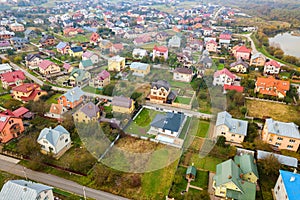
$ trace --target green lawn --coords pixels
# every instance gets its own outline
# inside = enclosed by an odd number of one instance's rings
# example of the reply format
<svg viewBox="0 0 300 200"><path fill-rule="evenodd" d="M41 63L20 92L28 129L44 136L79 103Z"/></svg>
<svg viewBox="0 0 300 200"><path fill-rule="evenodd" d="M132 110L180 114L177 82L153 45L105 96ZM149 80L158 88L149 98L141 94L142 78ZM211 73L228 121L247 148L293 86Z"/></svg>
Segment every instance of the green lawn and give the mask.
<svg viewBox="0 0 300 200"><path fill-rule="evenodd" d="M111 105L109 106L104 106L104 112L107 113L111 113L112 111L112 106Z"/></svg>
<svg viewBox="0 0 300 200"><path fill-rule="evenodd" d="M135 119L134 122L138 125L143 127L148 126L151 122L149 109L143 109L140 113Z"/></svg>
<svg viewBox="0 0 300 200"><path fill-rule="evenodd" d="M151 50L152 51L155 45L159 46L159 43L153 42L154 43L149 43L141 46L141 48L148 50Z"/></svg>
<svg viewBox="0 0 300 200"><path fill-rule="evenodd" d="M87 92L95 94L100 94L103 92L101 90L88 86L84 87L82 90L85 92Z"/></svg>
<svg viewBox="0 0 300 200"><path fill-rule="evenodd" d="M58 94L60 93L52 95L49 99L46 100L46 103L50 104L55 103L57 103L57 99L63 94Z"/></svg>
<svg viewBox="0 0 300 200"><path fill-rule="evenodd" d="M197 172L196 176L195 181L192 181L191 184L192 185L203 188L203 189L207 189L209 176L208 172L206 171L197 170Z"/></svg>
<svg viewBox="0 0 300 200"><path fill-rule="evenodd" d="M189 105L191 101L191 98L189 98L177 96L174 102L184 104Z"/></svg>
<svg viewBox="0 0 300 200"><path fill-rule="evenodd" d="M190 122L191 122L191 117L187 117L187 119L181 132L179 136L180 139L184 139L185 136L188 130Z"/></svg>
<svg viewBox="0 0 300 200"><path fill-rule="evenodd" d="M176 87L184 89L191 89L191 87L190 83L182 82L174 81L173 80L169 81L169 82L172 87Z"/></svg>
<svg viewBox="0 0 300 200"><path fill-rule="evenodd" d="M146 122L143 127L137 124L137 122L133 121L131 123L126 129L125 132L128 133L144 136L148 137L152 137L152 135L147 134L147 132L150 128L150 124L157 114L165 114L161 112L155 110L147 109L143 108L146 110L148 110L149 114L150 123L147 125L146 126ZM145 113L148 111L144 111ZM148 119L147 122L148 124Z"/></svg>
<svg viewBox="0 0 300 200"><path fill-rule="evenodd" d="M224 68L224 64L222 64L220 63L217 68L218 70L222 70Z"/></svg>
<svg viewBox="0 0 300 200"><path fill-rule="evenodd" d="M221 159L210 156L207 156L203 158L199 158L201 157L197 154L193 154L190 161L190 164L194 163L194 166L197 168L214 172L216 171L216 165L224 161L221 160Z"/></svg>
<svg viewBox="0 0 300 200"><path fill-rule="evenodd" d="M7 90L3 89L2 84L2 82L0 82L0 93L7 92Z"/></svg>
<svg viewBox="0 0 300 200"><path fill-rule="evenodd" d="M9 180L15 179L19 178L17 176L1 171L0 171L0 188L2 188L2 187L5 183L6 182Z"/></svg>
<svg viewBox="0 0 300 200"><path fill-rule="evenodd" d="M209 129L210 123L208 121L200 120L199 119L199 123L197 132L196 136L206 138L207 136L208 131Z"/></svg>

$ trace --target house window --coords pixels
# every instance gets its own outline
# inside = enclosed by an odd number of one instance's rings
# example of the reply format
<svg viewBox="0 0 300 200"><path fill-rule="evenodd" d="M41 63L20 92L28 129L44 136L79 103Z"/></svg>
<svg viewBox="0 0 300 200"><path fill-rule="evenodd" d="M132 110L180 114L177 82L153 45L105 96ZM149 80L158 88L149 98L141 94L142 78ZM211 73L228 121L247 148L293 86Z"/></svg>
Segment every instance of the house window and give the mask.
<svg viewBox="0 0 300 200"><path fill-rule="evenodd" d="M235 134L230 135L233 137L235 137Z"/></svg>
<svg viewBox="0 0 300 200"><path fill-rule="evenodd" d="M294 147L291 145L287 145L288 150L289 149L292 149Z"/></svg>
<svg viewBox="0 0 300 200"><path fill-rule="evenodd" d="M68 141L68 139L66 139L65 142L66 144Z"/></svg>
<svg viewBox="0 0 300 200"><path fill-rule="evenodd" d="M295 140L291 139L288 141L291 143L295 143Z"/></svg>
<svg viewBox="0 0 300 200"><path fill-rule="evenodd" d="M276 141L275 145L278 146L282 145L280 144L282 143L277 143Z"/></svg>
<svg viewBox="0 0 300 200"><path fill-rule="evenodd" d="M283 140L283 138L282 137L278 137L277 140Z"/></svg>
<svg viewBox="0 0 300 200"><path fill-rule="evenodd" d="M45 144L47 144L49 143L45 140L43 140L44 145Z"/></svg>
<svg viewBox="0 0 300 200"><path fill-rule="evenodd" d="M279 191L280 190L280 186L278 184L277 190Z"/></svg>
<svg viewBox="0 0 300 200"><path fill-rule="evenodd" d="M241 136L240 134L239 138L243 137Z"/></svg>
<svg viewBox="0 0 300 200"><path fill-rule="evenodd" d="M220 133L223 135L226 135L226 133L224 132Z"/></svg>

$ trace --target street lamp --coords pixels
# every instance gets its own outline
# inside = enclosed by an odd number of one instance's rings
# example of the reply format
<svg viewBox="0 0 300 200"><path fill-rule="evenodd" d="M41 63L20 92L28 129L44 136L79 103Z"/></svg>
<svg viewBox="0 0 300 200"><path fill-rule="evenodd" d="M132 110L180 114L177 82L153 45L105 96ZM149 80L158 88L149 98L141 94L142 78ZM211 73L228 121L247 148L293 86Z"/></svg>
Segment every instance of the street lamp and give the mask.
<svg viewBox="0 0 300 200"><path fill-rule="evenodd" d="M25 167L23 167L23 172L26 180L28 180L27 175L25 171Z"/></svg>

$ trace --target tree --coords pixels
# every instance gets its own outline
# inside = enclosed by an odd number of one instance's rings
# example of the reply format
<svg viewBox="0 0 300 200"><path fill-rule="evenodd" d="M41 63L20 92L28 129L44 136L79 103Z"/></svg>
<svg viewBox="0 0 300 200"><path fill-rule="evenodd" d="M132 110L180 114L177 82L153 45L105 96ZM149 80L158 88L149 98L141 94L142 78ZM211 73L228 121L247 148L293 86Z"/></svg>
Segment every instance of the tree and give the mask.
<svg viewBox="0 0 300 200"><path fill-rule="evenodd" d="M274 56L277 58L282 59L284 55L284 52L280 49L279 49L274 52Z"/></svg>
<svg viewBox="0 0 300 200"><path fill-rule="evenodd" d="M254 140L258 135L258 128L259 128L257 124L255 123L249 123L248 128L248 132L246 138L245 136L245 141L253 143L251 142L254 142Z"/></svg>
<svg viewBox="0 0 300 200"><path fill-rule="evenodd" d="M114 89L114 85L110 85L112 84L105 86L103 89L103 94L108 96L112 96Z"/></svg>
<svg viewBox="0 0 300 200"><path fill-rule="evenodd" d="M228 145L225 144L226 140L226 137L222 136L218 136L216 145L221 147L225 147Z"/></svg>
<svg viewBox="0 0 300 200"><path fill-rule="evenodd" d="M20 64L22 60L22 57L21 56L17 56L14 58L14 62L18 64Z"/></svg>
<svg viewBox="0 0 300 200"><path fill-rule="evenodd" d="M44 85L40 88L43 90L48 92L51 91L52 86L48 85Z"/></svg>
<svg viewBox="0 0 300 200"><path fill-rule="evenodd" d="M16 109L22 105L22 102L19 101L15 99L10 99L10 100L5 102L3 105L4 107L11 110L15 110Z"/></svg>
<svg viewBox="0 0 300 200"><path fill-rule="evenodd" d="M258 162L260 163L259 165L261 168L261 173L266 174L268 176L278 176L278 172L281 167L281 165L277 158L272 155L269 156L264 159L262 159Z"/></svg>

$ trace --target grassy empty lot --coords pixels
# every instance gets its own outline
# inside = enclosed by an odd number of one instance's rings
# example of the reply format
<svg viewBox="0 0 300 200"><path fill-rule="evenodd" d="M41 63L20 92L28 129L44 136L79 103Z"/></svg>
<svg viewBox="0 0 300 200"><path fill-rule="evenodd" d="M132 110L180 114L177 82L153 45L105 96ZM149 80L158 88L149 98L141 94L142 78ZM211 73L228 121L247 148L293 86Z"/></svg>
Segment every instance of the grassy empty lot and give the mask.
<svg viewBox="0 0 300 200"><path fill-rule="evenodd" d="M189 105L191 101L191 98L181 97L177 96L175 100L176 103L179 103Z"/></svg>
<svg viewBox="0 0 300 200"><path fill-rule="evenodd" d="M46 101L48 104L57 103L57 99L63 94L55 94L48 99Z"/></svg>
<svg viewBox="0 0 300 200"><path fill-rule="evenodd" d="M294 122L298 121L299 122L300 111L294 106L277 103L268 102L253 100L247 100L246 103L247 108L249 116L258 118L269 117L274 118L272 119L287 122Z"/></svg>
<svg viewBox="0 0 300 200"><path fill-rule="evenodd" d="M103 92L101 90L88 86L84 87L82 90L85 92L87 92L95 94L100 94Z"/></svg>
<svg viewBox="0 0 300 200"><path fill-rule="evenodd" d="M200 122L198 126L198 130L196 136L206 138L207 136L208 131L209 129L210 123L207 121L199 120Z"/></svg>
<svg viewBox="0 0 300 200"><path fill-rule="evenodd" d="M155 45L159 46L159 44L154 42L153 43L149 43L141 46L141 48L148 50L151 50L152 51Z"/></svg>

